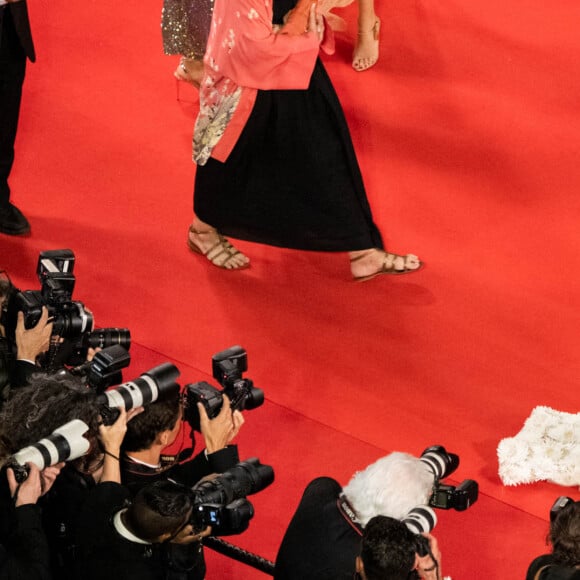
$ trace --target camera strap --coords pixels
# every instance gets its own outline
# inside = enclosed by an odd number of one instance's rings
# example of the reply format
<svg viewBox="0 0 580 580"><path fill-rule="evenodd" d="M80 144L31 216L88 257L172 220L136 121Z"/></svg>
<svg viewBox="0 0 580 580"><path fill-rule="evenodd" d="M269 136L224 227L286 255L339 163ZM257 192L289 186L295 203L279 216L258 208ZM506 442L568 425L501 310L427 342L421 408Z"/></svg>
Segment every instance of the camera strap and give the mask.
<svg viewBox="0 0 580 580"><path fill-rule="evenodd" d="M337 501L337 506L339 511L343 517L347 522L354 530L358 535L362 536L363 534L362 527L359 522L355 512L352 506L344 495L340 495Z"/></svg>

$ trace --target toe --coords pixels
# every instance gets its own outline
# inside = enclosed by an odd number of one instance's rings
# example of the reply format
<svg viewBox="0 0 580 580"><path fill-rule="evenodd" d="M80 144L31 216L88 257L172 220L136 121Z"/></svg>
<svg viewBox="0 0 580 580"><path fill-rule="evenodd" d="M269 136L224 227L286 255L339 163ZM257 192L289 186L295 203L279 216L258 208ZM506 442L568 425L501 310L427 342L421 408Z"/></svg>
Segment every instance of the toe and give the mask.
<svg viewBox="0 0 580 580"><path fill-rule="evenodd" d="M394 269L397 269L396 262L397 255L393 254L386 252L385 251L383 261L384 259L384 268L386 271Z"/></svg>
<svg viewBox="0 0 580 580"><path fill-rule="evenodd" d="M395 271L404 271L406 268L406 261L405 257L397 255L395 255L393 262L392 260L393 267Z"/></svg>
<svg viewBox="0 0 580 580"><path fill-rule="evenodd" d="M419 268L421 264L421 263L418 257L412 254L408 254L405 258L405 262L404 267L409 270L414 270Z"/></svg>

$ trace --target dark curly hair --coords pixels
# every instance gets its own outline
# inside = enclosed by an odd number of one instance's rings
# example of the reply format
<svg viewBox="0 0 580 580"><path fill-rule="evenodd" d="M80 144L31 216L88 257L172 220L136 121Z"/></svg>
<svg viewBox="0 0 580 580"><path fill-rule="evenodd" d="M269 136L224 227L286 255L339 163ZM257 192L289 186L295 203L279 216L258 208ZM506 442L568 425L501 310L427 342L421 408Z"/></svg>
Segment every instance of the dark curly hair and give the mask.
<svg viewBox="0 0 580 580"><path fill-rule="evenodd" d="M99 412L96 402L96 394L85 386L80 380L69 375L36 373L31 377L29 385L13 390L0 410L0 463L9 456L49 435L59 427L74 419L82 419L89 427L89 438L94 442L98 433Z"/></svg>
<svg viewBox="0 0 580 580"><path fill-rule="evenodd" d="M569 504L560 511L551 525L548 539L552 546L553 552L554 563L566 566L576 566L580 565L580 500Z"/></svg>

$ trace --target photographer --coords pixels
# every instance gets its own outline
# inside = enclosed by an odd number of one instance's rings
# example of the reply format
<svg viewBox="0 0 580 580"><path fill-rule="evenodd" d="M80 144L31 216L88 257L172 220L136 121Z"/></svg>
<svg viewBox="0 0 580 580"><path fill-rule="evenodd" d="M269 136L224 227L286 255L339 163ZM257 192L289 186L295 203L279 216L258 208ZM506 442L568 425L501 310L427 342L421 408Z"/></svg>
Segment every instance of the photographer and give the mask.
<svg viewBox="0 0 580 580"><path fill-rule="evenodd" d="M32 373L38 370L50 372L72 367L77 371L87 370L76 368L91 360L97 350L114 345L130 349L130 333L128 329L116 328L94 329L94 315L82 302L71 300L75 282L73 272L75 260L74 252L65 249L40 252L37 267L37 275L42 289L21 291L13 286L6 272L0 270L0 303L2 314L0 320L0 392L8 386L19 387L28 383ZM112 383L97 385L104 388Z"/></svg>
<svg viewBox="0 0 580 580"><path fill-rule="evenodd" d="M237 446L230 444L239 431L244 421L242 414L238 411L231 412L229 399L224 396L222 408L214 419L209 419L202 404L198 404L201 422L201 432L207 448L193 459L184 463L163 466L161 459L163 449L173 444L184 425L182 421L183 410L179 391L177 387L171 394L147 406L143 413L134 419L128 427L122 447L122 483L136 491L145 484L161 479L171 479L188 486L194 486L202 477L215 473L221 473L237 464L239 460Z"/></svg>
<svg viewBox="0 0 580 580"><path fill-rule="evenodd" d="M66 423L74 419L81 419L89 428L87 435L89 450L85 455L66 464L52 488L41 499L42 523L50 549L52 575L60 580L72 577L72 561L74 557L74 530L80 506L88 490L95 486L104 472L114 473L120 482L119 456L121 443L126 430L126 422L142 409L132 409L128 414L121 408L119 419L111 426L101 426L96 394L84 386L79 378L62 375L47 375L41 372L32 375L31 384L13 391L0 412L0 458L6 458L18 451L41 440ZM7 495L6 477L0 480L0 493Z"/></svg>
<svg viewBox="0 0 580 580"><path fill-rule="evenodd" d="M423 536L428 539L431 553L435 561L429 555L421 556L417 553L418 548L417 537L403 522L386 516L375 516L366 525L363 532L361 547L361 553L356 560L356 570L360 580L409 580L413 571L413 576L426 580L440 580L441 558L436 539L428 533Z"/></svg>
<svg viewBox="0 0 580 580"><path fill-rule="evenodd" d="M33 464L28 464L29 470L28 478L19 485L11 468L5 469L11 501L3 500L0 509L2 515L0 527L0 577L4 580L50 580L49 551L48 544L41 525L40 510L36 504L40 496L48 491L54 482L63 464L45 468L42 472Z"/></svg>
<svg viewBox="0 0 580 580"><path fill-rule="evenodd" d="M568 498L558 498L567 500L566 505L558 510L551 519L550 529L548 540L552 547L552 553L537 557L531 564L527 573L526 580L580 580L580 501L575 502Z"/></svg>
<svg viewBox="0 0 580 580"><path fill-rule="evenodd" d="M76 560L78 558L76 540L80 509L90 492L100 481L111 481L120 482L120 454L121 444L127 428L127 423L144 408L134 408L128 412L121 408L118 419L111 425L99 425L98 444L87 455L66 464L51 491L42 500L43 516L43 525L48 538L51 552L51 566L53 577L64 580L76 578L75 574Z"/></svg>
<svg viewBox="0 0 580 580"><path fill-rule="evenodd" d="M191 460L184 463L164 466L161 459L163 449L174 443L180 431L186 425L182 422L183 410L179 390L176 386L174 392L146 407L144 412L129 424L122 448L123 449L121 469L123 482L133 493L137 493L142 487L155 481L170 480L192 487L204 477L214 473L222 473L239 462L237 446L230 444L239 431L244 422L242 414L237 410L232 413L228 397L224 395L222 409L214 419L209 419L203 405L198 404L200 419L200 429L207 448ZM170 549L170 566L175 569L176 578L180 577L189 580L197 580L205 577L205 563L200 535L196 545L185 550L177 546Z"/></svg>
<svg viewBox="0 0 580 580"><path fill-rule="evenodd" d="M427 504L433 488L434 475L423 461L408 454L396 452L380 459L352 477L348 485L343 489L335 480L325 477L316 479L308 485L283 539L276 559L275 576L277 580L304 580L308 579L325 580L351 580L355 571L355 561L360 552L360 543L364 528L372 517L380 514L401 520L414 507Z"/></svg>
<svg viewBox="0 0 580 580"><path fill-rule="evenodd" d="M36 365L37 357L49 350L53 325L50 320L47 308L43 306L41 316L36 325L29 329L25 329L23 313L19 312L17 316L16 326L13 330L13 340L8 336L6 331L8 304L15 290L6 274L0 270L0 392L7 386L18 387L27 384L33 372L38 369Z"/></svg>
<svg viewBox="0 0 580 580"><path fill-rule="evenodd" d="M173 578L168 553L174 544L187 546L200 541L210 530L194 531L189 523L193 508L190 496L182 487L172 482L160 480L145 486L139 490L130 504L131 494L126 488L113 481L103 481L91 491L81 511L78 535L79 552L78 565L78 577L87 580L119 579L128 580L163 580Z"/></svg>

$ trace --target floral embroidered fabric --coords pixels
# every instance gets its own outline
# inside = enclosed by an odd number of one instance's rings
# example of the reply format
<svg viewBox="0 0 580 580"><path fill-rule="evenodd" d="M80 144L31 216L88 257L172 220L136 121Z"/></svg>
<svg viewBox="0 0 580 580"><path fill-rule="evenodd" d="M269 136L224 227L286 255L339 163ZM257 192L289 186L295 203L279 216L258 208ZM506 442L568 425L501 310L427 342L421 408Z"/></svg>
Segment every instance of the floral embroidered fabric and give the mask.
<svg viewBox="0 0 580 580"><path fill-rule="evenodd" d="M272 25L272 0L215 0L214 11L205 59L205 74L200 87L200 111L194 128L193 145L193 160L203 166L211 156L221 161L225 160L233 148L251 112L258 90L297 89L307 89L320 47L316 33L307 33L297 36L276 34ZM327 27L322 48L330 53L334 47L332 33Z"/></svg>

